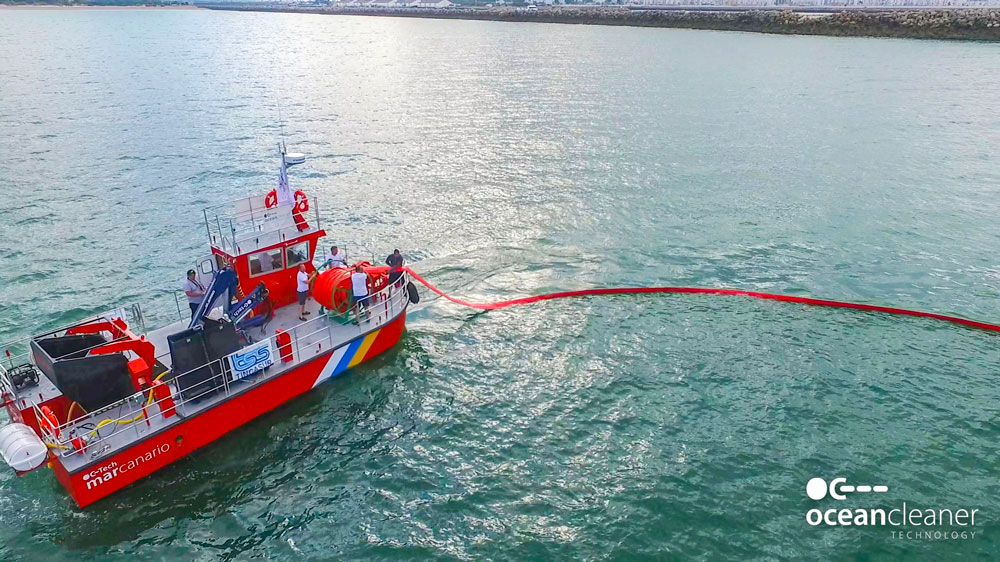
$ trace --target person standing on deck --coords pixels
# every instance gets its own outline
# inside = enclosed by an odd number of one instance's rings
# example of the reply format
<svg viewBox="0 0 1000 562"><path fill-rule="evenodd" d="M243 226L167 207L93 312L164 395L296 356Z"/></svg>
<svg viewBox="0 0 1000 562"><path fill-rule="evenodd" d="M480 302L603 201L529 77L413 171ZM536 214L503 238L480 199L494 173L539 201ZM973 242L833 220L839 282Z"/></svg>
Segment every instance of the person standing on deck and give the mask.
<svg viewBox="0 0 1000 562"><path fill-rule="evenodd" d="M206 293L206 288L196 279L196 270L192 269L187 271L187 277L183 284L183 288L188 300L192 318L193 318L198 308L203 301Z"/></svg>
<svg viewBox="0 0 1000 562"><path fill-rule="evenodd" d="M366 308L369 294L369 277L363 270L362 265L357 265L354 272L351 276L352 291L356 304L356 318L359 322L362 309Z"/></svg>
<svg viewBox="0 0 1000 562"><path fill-rule="evenodd" d="M399 249L395 249L393 253L388 256L385 262L390 268L389 271L389 283L391 284L396 282L402 275L402 271L401 269L404 263L404 259Z"/></svg>
<svg viewBox="0 0 1000 562"><path fill-rule="evenodd" d="M327 253L325 264L326 267L346 267L346 257L344 252L340 251L337 246L333 246L328 254Z"/></svg>
<svg viewBox="0 0 1000 562"><path fill-rule="evenodd" d="M315 271L311 274L307 271L306 264L304 263L299 265L299 270L296 276L297 299L299 306L299 320L304 321L307 319L304 317L310 314L305 308L306 302L308 297L312 282L315 276Z"/></svg>

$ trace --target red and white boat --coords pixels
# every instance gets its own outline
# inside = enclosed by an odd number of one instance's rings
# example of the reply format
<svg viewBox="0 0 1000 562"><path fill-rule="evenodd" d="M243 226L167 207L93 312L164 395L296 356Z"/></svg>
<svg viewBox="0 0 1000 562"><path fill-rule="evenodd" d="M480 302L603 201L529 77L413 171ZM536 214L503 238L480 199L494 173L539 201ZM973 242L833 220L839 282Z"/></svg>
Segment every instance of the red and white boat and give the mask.
<svg viewBox="0 0 1000 562"><path fill-rule="evenodd" d="M101 314L3 346L7 353L0 365L0 404L6 406L11 421L0 430L0 456L20 475L47 464L80 507L87 506L210 443L234 429L394 346L403 334L408 304L418 298L404 271L390 282L388 269L360 262L372 288L367 306L360 309L351 296L350 268L331 267L316 276L306 322L299 320L295 278L300 264L314 272L313 258L323 235L316 200L288 189L284 148L279 189L203 211L211 252L193 268L207 289L204 303L188 318L146 332L139 304Z"/></svg>

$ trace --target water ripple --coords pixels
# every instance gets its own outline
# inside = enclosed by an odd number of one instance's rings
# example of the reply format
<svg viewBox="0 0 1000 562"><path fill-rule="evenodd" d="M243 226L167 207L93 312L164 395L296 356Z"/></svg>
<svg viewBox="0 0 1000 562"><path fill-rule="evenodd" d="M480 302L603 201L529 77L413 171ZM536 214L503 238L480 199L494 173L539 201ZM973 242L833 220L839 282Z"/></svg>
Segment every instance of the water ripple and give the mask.
<svg viewBox="0 0 1000 562"><path fill-rule="evenodd" d="M6 56L0 64L0 176L0 341L138 300L153 322L173 318L170 295L193 258L206 252L198 208L272 188L276 180L275 145L281 134L310 160L291 172L293 185L320 197L330 242L362 242L384 251L398 246L436 284L471 300L511 298L554 290L625 285L681 285L737 287L925 309L985 319L1000 317L997 216L1000 212L998 77L996 49L987 44L788 37L668 30L166 10L5 10L0 21ZM819 474L885 481L914 505L969 505L997 513L998 393L994 380L1000 342L987 334L923 320L695 295L555 301L485 314L424 295L398 348L85 511L78 511L45 470L20 479L0 470L0 559L435 559L460 560L595 559L743 559L996 557L995 521L980 528L986 538L948 544L895 542L878 532L826 533L805 525L804 481Z"/></svg>

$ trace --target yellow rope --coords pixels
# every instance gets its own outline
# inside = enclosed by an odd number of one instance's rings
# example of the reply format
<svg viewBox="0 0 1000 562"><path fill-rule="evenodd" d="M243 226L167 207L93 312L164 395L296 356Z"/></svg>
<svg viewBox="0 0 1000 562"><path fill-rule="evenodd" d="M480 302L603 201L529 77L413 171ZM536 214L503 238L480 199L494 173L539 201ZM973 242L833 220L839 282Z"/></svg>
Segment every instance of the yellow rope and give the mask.
<svg viewBox="0 0 1000 562"><path fill-rule="evenodd" d="M92 437L98 434L98 430L106 425L113 424L126 425L141 420L144 416L144 412L140 412L135 418L124 420L117 420L107 419L103 420L96 425L95 429L90 432L89 436ZM67 446L45 442L48 447L60 449L68 449ZM145 406L148 407L152 404L154 395L151 389ZM77 404L74 402L71 406L70 412L72 411L72 407ZM166 372L160 375L161 378Z"/></svg>
<svg viewBox="0 0 1000 562"><path fill-rule="evenodd" d="M121 420L117 420L107 419L103 420L96 425L95 429L90 432L91 437L97 435L99 429L106 425L113 424L126 425L141 420L145 414L144 412L140 412L137 416L131 419ZM152 390L149 393L149 397L146 403L145 407L149 407L152 403L154 396Z"/></svg>
<svg viewBox="0 0 1000 562"><path fill-rule="evenodd" d="M86 412L76 401L72 402L67 413L67 421L70 421L72 419L72 415L74 408L79 408L85 414L87 413Z"/></svg>
<svg viewBox="0 0 1000 562"><path fill-rule="evenodd" d="M91 438L96 435L99 429L106 425L113 424L117 424L124 425L132 423L138 421L143 418L144 414L140 412L135 418L124 420L118 420L106 419L97 424L94 430L93 429L90 433Z"/></svg>

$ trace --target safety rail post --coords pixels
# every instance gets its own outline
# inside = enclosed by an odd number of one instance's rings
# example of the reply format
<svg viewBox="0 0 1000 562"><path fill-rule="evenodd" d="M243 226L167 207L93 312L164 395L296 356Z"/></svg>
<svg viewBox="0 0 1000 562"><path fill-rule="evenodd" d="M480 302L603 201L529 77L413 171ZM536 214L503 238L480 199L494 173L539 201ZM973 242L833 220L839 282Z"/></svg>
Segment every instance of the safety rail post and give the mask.
<svg viewBox="0 0 1000 562"><path fill-rule="evenodd" d="M145 317L142 311L141 306L138 302L133 303L133 313L136 317L136 321L140 326L141 324L142 332L146 331Z"/></svg>
<svg viewBox="0 0 1000 562"><path fill-rule="evenodd" d="M229 373L226 372L226 367L222 357L216 361L220 362L219 363L219 369L220 375L222 379L224 390L226 397L230 397Z"/></svg>
<svg viewBox="0 0 1000 562"><path fill-rule="evenodd" d="M209 244L212 245L213 241L211 232L207 215L208 210L207 208L203 210L204 219L208 238Z"/></svg>
<svg viewBox="0 0 1000 562"><path fill-rule="evenodd" d="M219 233L219 237L223 240L221 240L224 251L226 248L226 244L228 241L223 234L221 226L221 222L220 218L218 214L216 214L216 218L217 228Z"/></svg>
<svg viewBox="0 0 1000 562"><path fill-rule="evenodd" d="M388 289L388 293L384 300L382 320L379 324L380 324L387 320L390 314L390 302L393 297L393 287L394 283L390 283Z"/></svg>
<svg viewBox="0 0 1000 562"><path fill-rule="evenodd" d="M148 421L148 413L146 410L145 397L140 393L138 396L139 415L132 416L132 422L126 425L133 426L137 440L141 437L140 428L142 421ZM143 419L135 419L140 417ZM152 393L151 388L149 393ZM118 425L117 420L115 425ZM133 395L134 398L137 395Z"/></svg>
<svg viewBox="0 0 1000 562"><path fill-rule="evenodd" d="M248 205L251 224L251 230L256 233L256 223L254 219L254 211L252 203L253 196L248 196L246 199Z"/></svg>
<svg viewBox="0 0 1000 562"><path fill-rule="evenodd" d="M16 390L12 382L9 377L8 372L1 364L0 367L0 408L11 402L15 401L17 397Z"/></svg>
<svg viewBox="0 0 1000 562"><path fill-rule="evenodd" d="M321 229L320 217L319 202L319 197L314 197L313 202L315 203L313 207L314 209L314 213L315 227L317 230Z"/></svg>

